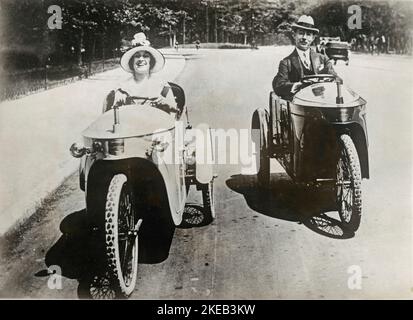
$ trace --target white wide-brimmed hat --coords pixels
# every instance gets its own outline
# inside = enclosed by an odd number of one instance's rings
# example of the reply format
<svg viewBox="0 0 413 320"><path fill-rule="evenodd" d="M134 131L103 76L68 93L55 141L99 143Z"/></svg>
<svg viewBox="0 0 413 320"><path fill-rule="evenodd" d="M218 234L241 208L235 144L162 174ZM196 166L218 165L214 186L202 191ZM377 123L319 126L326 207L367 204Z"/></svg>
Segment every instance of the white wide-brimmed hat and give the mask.
<svg viewBox="0 0 413 320"><path fill-rule="evenodd" d="M121 59L120 64L123 69L129 73L133 73L133 71L129 65L130 60L136 52L145 51L152 55L154 60L154 64L151 69L151 74L159 71L163 68L165 63L165 59L161 52L154 48L150 46L150 42L146 38L145 34L141 32L136 34L135 33L132 43L135 47L131 49L124 53Z"/></svg>
<svg viewBox="0 0 413 320"><path fill-rule="evenodd" d="M315 33L319 33L319 29L315 28L314 21L312 17L311 16L303 15L301 16L300 16L297 22L292 24L292 26L290 26L294 29L298 29L296 28L303 29L312 31Z"/></svg>

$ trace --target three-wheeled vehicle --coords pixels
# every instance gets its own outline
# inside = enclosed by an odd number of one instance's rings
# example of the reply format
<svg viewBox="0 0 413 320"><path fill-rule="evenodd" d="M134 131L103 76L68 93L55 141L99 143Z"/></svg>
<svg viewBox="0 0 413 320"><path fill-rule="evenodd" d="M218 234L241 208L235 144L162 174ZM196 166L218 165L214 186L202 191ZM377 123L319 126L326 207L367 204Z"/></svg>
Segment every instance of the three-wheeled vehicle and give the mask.
<svg viewBox="0 0 413 320"><path fill-rule="evenodd" d="M155 221L155 239L162 237L162 232L169 232L176 225L181 224L186 200L190 185L194 185L202 192L205 218L211 222L215 216L212 166L213 160L211 130L205 125L193 128L189 125L184 92L180 86L170 82L171 87L177 102L179 113L172 114L155 106L152 97L128 97L127 105L114 108L105 112L82 133L84 146L74 143L70 149L73 156L81 159L79 175L80 179L80 188L85 191L86 201L86 210L91 231L95 235L98 267L96 272L100 277L90 287L90 295L94 299L93 289L98 298L106 294L99 291L104 284L106 291L111 290L113 297L127 297L133 292L137 278L138 264L138 241L147 221ZM146 250L155 250L151 247Z"/></svg>
<svg viewBox="0 0 413 320"><path fill-rule="evenodd" d="M325 53L329 58L330 59L334 60L334 64L336 64L338 60L344 60L347 66L349 63L349 54L350 46L347 42L337 41L330 41L325 44L325 48L324 51Z"/></svg>
<svg viewBox="0 0 413 320"><path fill-rule="evenodd" d="M329 187L334 195L337 208L343 227L355 232L359 227L362 210L362 192L361 186L362 178L369 178L368 143L366 120L366 101L349 88L343 86L333 75L325 74L319 74L303 77L302 81L307 85L296 93L290 102L281 98L272 91L269 101L269 111L261 108L255 111L252 118L252 130L257 149L258 172L257 177L259 186L265 189L270 186L270 158L276 158L295 183L318 187Z"/></svg>

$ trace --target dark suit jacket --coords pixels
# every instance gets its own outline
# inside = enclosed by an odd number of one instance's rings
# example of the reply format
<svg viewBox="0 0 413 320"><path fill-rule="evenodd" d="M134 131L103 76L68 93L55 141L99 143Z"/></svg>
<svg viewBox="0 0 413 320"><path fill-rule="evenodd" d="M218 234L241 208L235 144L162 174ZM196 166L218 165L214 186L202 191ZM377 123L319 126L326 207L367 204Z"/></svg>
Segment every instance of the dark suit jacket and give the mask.
<svg viewBox="0 0 413 320"><path fill-rule="evenodd" d="M274 92L278 95L285 99L291 99L293 95L291 91L294 82L299 82L304 75L303 68L296 48L292 53L280 62L278 72L274 78L272 84ZM310 50L310 57L314 74L332 74L337 76L336 72L335 72L331 62L327 56L318 53L311 49Z"/></svg>

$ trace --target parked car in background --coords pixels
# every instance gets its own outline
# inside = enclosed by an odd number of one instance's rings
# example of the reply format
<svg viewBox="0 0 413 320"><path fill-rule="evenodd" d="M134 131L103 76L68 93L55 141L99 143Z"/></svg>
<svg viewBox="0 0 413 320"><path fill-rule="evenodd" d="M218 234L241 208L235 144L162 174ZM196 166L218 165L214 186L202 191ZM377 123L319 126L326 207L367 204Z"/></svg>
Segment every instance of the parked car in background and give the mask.
<svg viewBox="0 0 413 320"><path fill-rule="evenodd" d="M331 41L327 43L326 43L324 51L325 51L325 53L330 59L334 60L334 64L336 64L338 60L344 60L347 66L349 63L349 57L350 47L349 43L340 41Z"/></svg>

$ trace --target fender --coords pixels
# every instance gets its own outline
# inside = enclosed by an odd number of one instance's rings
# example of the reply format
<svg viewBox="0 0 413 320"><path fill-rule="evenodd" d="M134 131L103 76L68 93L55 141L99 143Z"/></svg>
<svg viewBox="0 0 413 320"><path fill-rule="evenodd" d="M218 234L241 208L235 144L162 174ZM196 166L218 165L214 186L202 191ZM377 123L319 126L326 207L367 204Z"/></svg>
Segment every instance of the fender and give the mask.
<svg viewBox="0 0 413 320"><path fill-rule="evenodd" d="M169 171L165 164L159 163L157 167L152 161L142 158L130 158L118 160L96 160L86 159L86 163L90 162L85 171L86 180L86 202L90 201L88 194L92 189L100 185L105 184L105 181L117 173L124 172L132 182L137 195L144 205L142 207L157 211L161 214L168 214L172 219L175 225L179 225L182 220L183 210L180 210L178 200L176 196L178 182L173 180L168 173Z"/></svg>
<svg viewBox="0 0 413 320"><path fill-rule="evenodd" d="M357 122L351 122L351 123L340 125L336 125L336 130L341 133L345 133L349 135L353 141L357 151L359 158L361 169L362 178L369 179L369 168L368 145L368 139L365 133L366 132L363 128L361 124Z"/></svg>
<svg viewBox="0 0 413 320"><path fill-rule="evenodd" d="M201 124L196 127L196 147L196 164L195 177L197 181L202 184L206 184L210 182L213 178L213 171L214 157L213 152L214 152L212 135L211 130L206 124Z"/></svg>

